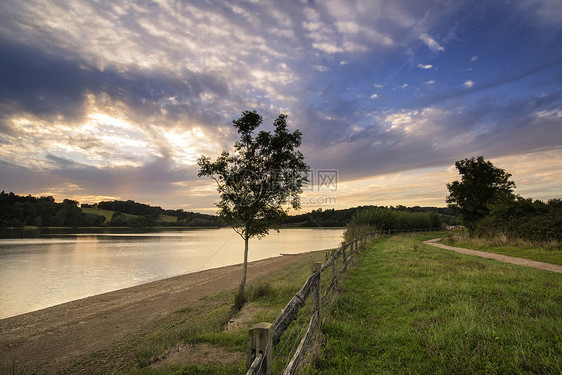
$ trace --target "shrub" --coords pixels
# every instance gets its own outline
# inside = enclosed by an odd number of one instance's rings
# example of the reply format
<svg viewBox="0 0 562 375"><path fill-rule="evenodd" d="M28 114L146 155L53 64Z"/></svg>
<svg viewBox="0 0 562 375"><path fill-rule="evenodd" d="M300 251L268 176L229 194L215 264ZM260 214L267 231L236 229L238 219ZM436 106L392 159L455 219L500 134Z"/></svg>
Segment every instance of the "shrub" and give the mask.
<svg viewBox="0 0 562 375"><path fill-rule="evenodd" d="M353 216L347 228L356 227L367 226L376 230L402 230L429 229L438 228L442 225L438 214L434 212L411 212L394 210L390 208L376 207L372 207L365 210L359 211Z"/></svg>
<svg viewBox="0 0 562 375"><path fill-rule="evenodd" d="M481 237L495 237L499 234L504 234L510 237L524 239L522 240L541 242L562 242L562 202L559 198L551 200L546 203L538 200L526 199L518 196L517 200L498 202L491 206L490 214L479 222L476 227L475 233Z"/></svg>

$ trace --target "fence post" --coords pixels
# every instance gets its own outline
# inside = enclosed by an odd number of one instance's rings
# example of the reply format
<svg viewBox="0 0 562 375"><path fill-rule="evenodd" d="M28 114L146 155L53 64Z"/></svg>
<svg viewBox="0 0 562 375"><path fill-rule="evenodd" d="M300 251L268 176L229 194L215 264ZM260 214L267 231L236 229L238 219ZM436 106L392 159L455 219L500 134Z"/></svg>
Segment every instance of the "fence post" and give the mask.
<svg viewBox="0 0 562 375"><path fill-rule="evenodd" d="M332 280L336 281L335 282L335 285L337 285L337 277L338 273L337 264L337 256L334 256L332 267ZM337 255L338 250L335 250L337 251L333 254L336 255Z"/></svg>
<svg viewBox="0 0 562 375"><path fill-rule="evenodd" d="M247 364L246 369L250 368L254 360L259 354L263 354L264 359L257 374L269 375L271 373L272 357L272 351L273 347L272 342L272 329L271 331L272 324L263 322L255 325L249 330L247 354Z"/></svg>
<svg viewBox="0 0 562 375"><path fill-rule="evenodd" d="M313 306L316 311L317 316L318 320L318 325L320 325L321 319L321 268L322 264L321 262L317 262L313 264L313 272L317 274L318 274L316 283L316 287L314 291L313 300Z"/></svg>
<svg viewBox="0 0 562 375"><path fill-rule="evenodd" d="M347 270L347 257L346 250L347 244L342 247L343 258L344 264L343 268L343 272L346 272Z"/></svg>

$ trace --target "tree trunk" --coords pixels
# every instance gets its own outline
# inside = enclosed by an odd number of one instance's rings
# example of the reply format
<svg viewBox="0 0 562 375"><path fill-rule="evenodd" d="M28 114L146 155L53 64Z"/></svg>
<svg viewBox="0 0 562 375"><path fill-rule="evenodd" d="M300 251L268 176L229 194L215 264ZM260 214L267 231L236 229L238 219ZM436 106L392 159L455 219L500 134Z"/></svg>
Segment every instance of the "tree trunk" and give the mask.
<svg viewBox="0 0 562 375"><path fill-rule="evenodd" d="M239 289L239 294L241 297L244 296L244 290L246 281L247 273L248 252L249 237L247 234L244 238L245 243L244 256L243 270L243 274Z"/></svg>

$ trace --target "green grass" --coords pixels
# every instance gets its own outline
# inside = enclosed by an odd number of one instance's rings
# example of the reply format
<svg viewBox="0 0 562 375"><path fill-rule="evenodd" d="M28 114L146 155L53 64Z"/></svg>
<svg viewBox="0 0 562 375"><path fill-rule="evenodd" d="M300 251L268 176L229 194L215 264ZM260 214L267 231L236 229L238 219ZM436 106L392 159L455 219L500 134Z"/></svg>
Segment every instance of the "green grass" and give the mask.
<svg viewBox="0 0 562 375"><path fill-rule="evenodd" d="M106 222L108 222L111 220L112 216L116 211L110 210L101 209L93 208L81 208L83 213L95 214L104 216L106 218ZM138 217L138 215L136 215L128 214L124 213L125 216L131 218Z"/></svg>
<svg viewBox="0 0 562 375"><path fill-rule="evenodd" d="M116 211L93 208L81 208L83 213L96 214L104 216L106 218L106 222L109 222L111 220L112 216ZM167 215L160 215L157 222L166 223L177 223L177 218L173 216ZM130 217L139 217L139 215L125 214L125 216Z"/></svg>
<svg viewBox="0 0 562 375"><path fill-rule="evenodd" d="M73 366L62 373L109 373L156 374L239 374L245 372L245 356L248 338L248 329L229 331L225 330L226 324L232 316L230 309L234 299L234 290L203 298L197 307L187 306L170 313L174 319L164 324L158 322L154 323L152 328L116 348L111 348L80 358ZM252 311L249 325L265 321L272 322L311 274L311 266L313 262L325 260L325 252L315 252L305 259L295 262L279 272L247 285L246 292L248 303L236 316ZM180 366L173 366L165 370L155 370L148 367L153 361L167 350L186 343L192 344L207 343L235 352L239 352L244 359L238 363L230 365L191 364L187 363ZM310 318L310 302L297 321L291 325L278 346L274 370L280 373L289 360L295 346L301 338Z"/></svg>
<svg viewBox="0 0 562 375"><path fill-rule="evenodd" d="M164 223L175 223L177 222L177 218L175 216L165 215L160 215L158 221Z"/></svg>
<svg viewBox="0 0 562 375"><path fill-rule="evenodd" d="M236 315L245 314L245 309L252 309L254 312L249 323L249 327L260 322L272 322L311 274L311 266L313 262L325 260L325 252L318 252L313 254L308 258L293 264L276 274L247 285L246 292L249 303ZM179 342L196 343L208 343L234 351L246 353L248 338L248 329L229 331L224 329L227 319L222 319L222 325L211 325L211 329L200 329L206 323L196 322L191 326L200 328L187 332L183 323L179 329L182 333L178 334L171 330L159 333L157 340L151 339L143 350L137 352L137 358L142 362L148 363L149 359L161 353L167 348L172 347ZM310 317L310 303L308 303L299 317L289 328L283 336L281 342L277 345L275 355L276 359L273 369L274 373L280 373L292 355L291 351L301 338ZM221 293L205 300L215 303L226 313L234 298L234 293ZM207 366L204 373L213 374L228 374L231 367ZM190 311L189 321L193 321L195 316L200 316L204 319L209 319L209 312L196 314ZM245 368L245 362L231 368ZM165 374L175 374L177 369L171 369Z"/></svg>
<svg viewBox="0 0 562 375"><path fill-rule="evenodd" d="M377 240L358 256L333 305L323 307L322 349L305 367L305 372L315 374L358 374L399 373L442 374L449 373L472 374L522 374L526 373L557 374L561 372L562 334L562 275L449 252L422 244L423 240L443 236L444 232L393 237ZM186 307L171 313L175 318L174 323L157 324L148 332L132 339L126 346L113 352L99 353L88 364L80 363L80 370L101 369L106 373L159 374L232 374L245 372L245 359L231 365L185 364L156 371L146 366L168 349L183 343L209 343L244 355L247 343L247 329L226 332L225 325L230 317L229 309L235 292L224 292L202 299L199 307ZM272 322L310 275L312 262L326 260L326 252L318 252L276 274L247 285L248 303L239 314L251 316L249 325L264 321ZM281 374L308 326L311 307L309 301L297 319L283 335L274 352L273 374ZM330 268L322 274L323 289L327 286L331 273Z"/></svg>
<svg viewBox="0 0 562 375"><path fill-rule="evenodd" d="M562 265L562 249L559 244L536 244L523 241L508 240L502 236L497 238L490 239L478 238L473 238L457 233L452 233L443 238L442 243L447 245L489 252L538 261L560 265Z"/></svg>
<svg viewBox="0 0 562 375"><path fill-rule="evenodd" d="M248 285L246 291L248 301L246 305L238 315L246 313L245 309L253 310L252 317L249 323L249 327L260 322L273 322L289 301L302 286L312 273L312 263L325 261L326 252L315 252L306 259L295 263L276 274ZM298 317L289 327L274 350L274 361L272 369L273 374L282 373L293 354L294 349L301 339L307 326L311 315L311 301L310 297ZM247 347L248 333L247 329L235 331L227 331L223 330L205 333L193 337L191 342L206 342L240 352L245 352ZM324 288L329 283L327 278L323 283Z"/></svg>
<svg viewBox="0 0 562 375"><path fill-rule="evenodd" d="M229 308L228 302L226 300L218 306L212 309L207 309L194 313L192 312L179 322L175 322L163 328L157 329L149 334L135 350L136 361L141 368L152 363L154 358L160 355L170 348L181 343L189 343L204 342L198 338L199 336L222 331L230 319Z"/></svg>
<svg viewBox="0 0 562 375"><path fill-rule="evenodd" d="M166 370L162 370L146 369L134 371L133 374L146 375L213 375L217 374L226 375L238 375L246 373L245 362L244 364L240 364L228 366L212 365L196 365L194 364L182 366L174 366Z"/></svg>
<svg viewBox="0 0 562 375"><path fill-rule="evenodd" d="M398 236L375 241L359 257L356 267L352 269L339 297L322 328L324 340L321 358L307 368L308 373L319 374L529 374L561 374L562 368L562 276L556 273L537 270L449 252L422 244L431 234Z"/></svg>
<svg viewBox="0 0 562 375"><path fill-rule="evenodd" d="M81 208L83 213L94 214L101 215L105 217L107 222L111 220L112 216L115 212L115 211L99 209L95 208Z"/></svg>

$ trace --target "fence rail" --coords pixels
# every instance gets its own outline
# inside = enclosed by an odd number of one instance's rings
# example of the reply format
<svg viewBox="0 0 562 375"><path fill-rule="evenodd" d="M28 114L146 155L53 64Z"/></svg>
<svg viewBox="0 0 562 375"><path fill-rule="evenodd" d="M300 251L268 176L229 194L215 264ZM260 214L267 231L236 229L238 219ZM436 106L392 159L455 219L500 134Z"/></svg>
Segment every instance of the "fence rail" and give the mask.
<svg viewBox="0 0 562 375"><path fill-rule="evenodd" d="M312 274L277 317L273 323L260 323L251 328L249 332L247 358L247 375L270 374L272 365L273 350L280 341L283 334L289 326L297 317L300 310L304 307L309 296L313 295L312 306L312 312L307 329L296 350L282 374L287 375L295 374L305 354L311 339L315 331L321 325L321 306L325 305L330 294L337 286L341 277L346 271L358 252L368 241L385 236L389 236L401 232L407 232L428 231L437 229L417 229L413 230L389 230L372 232L361 235L350 241L341 245L338 249L333 251L325 263L315 263ZM331 281L321 296L321 274L330 267L332 266ZM338 270L338 260L341 256L343 265Z"/></svg>

